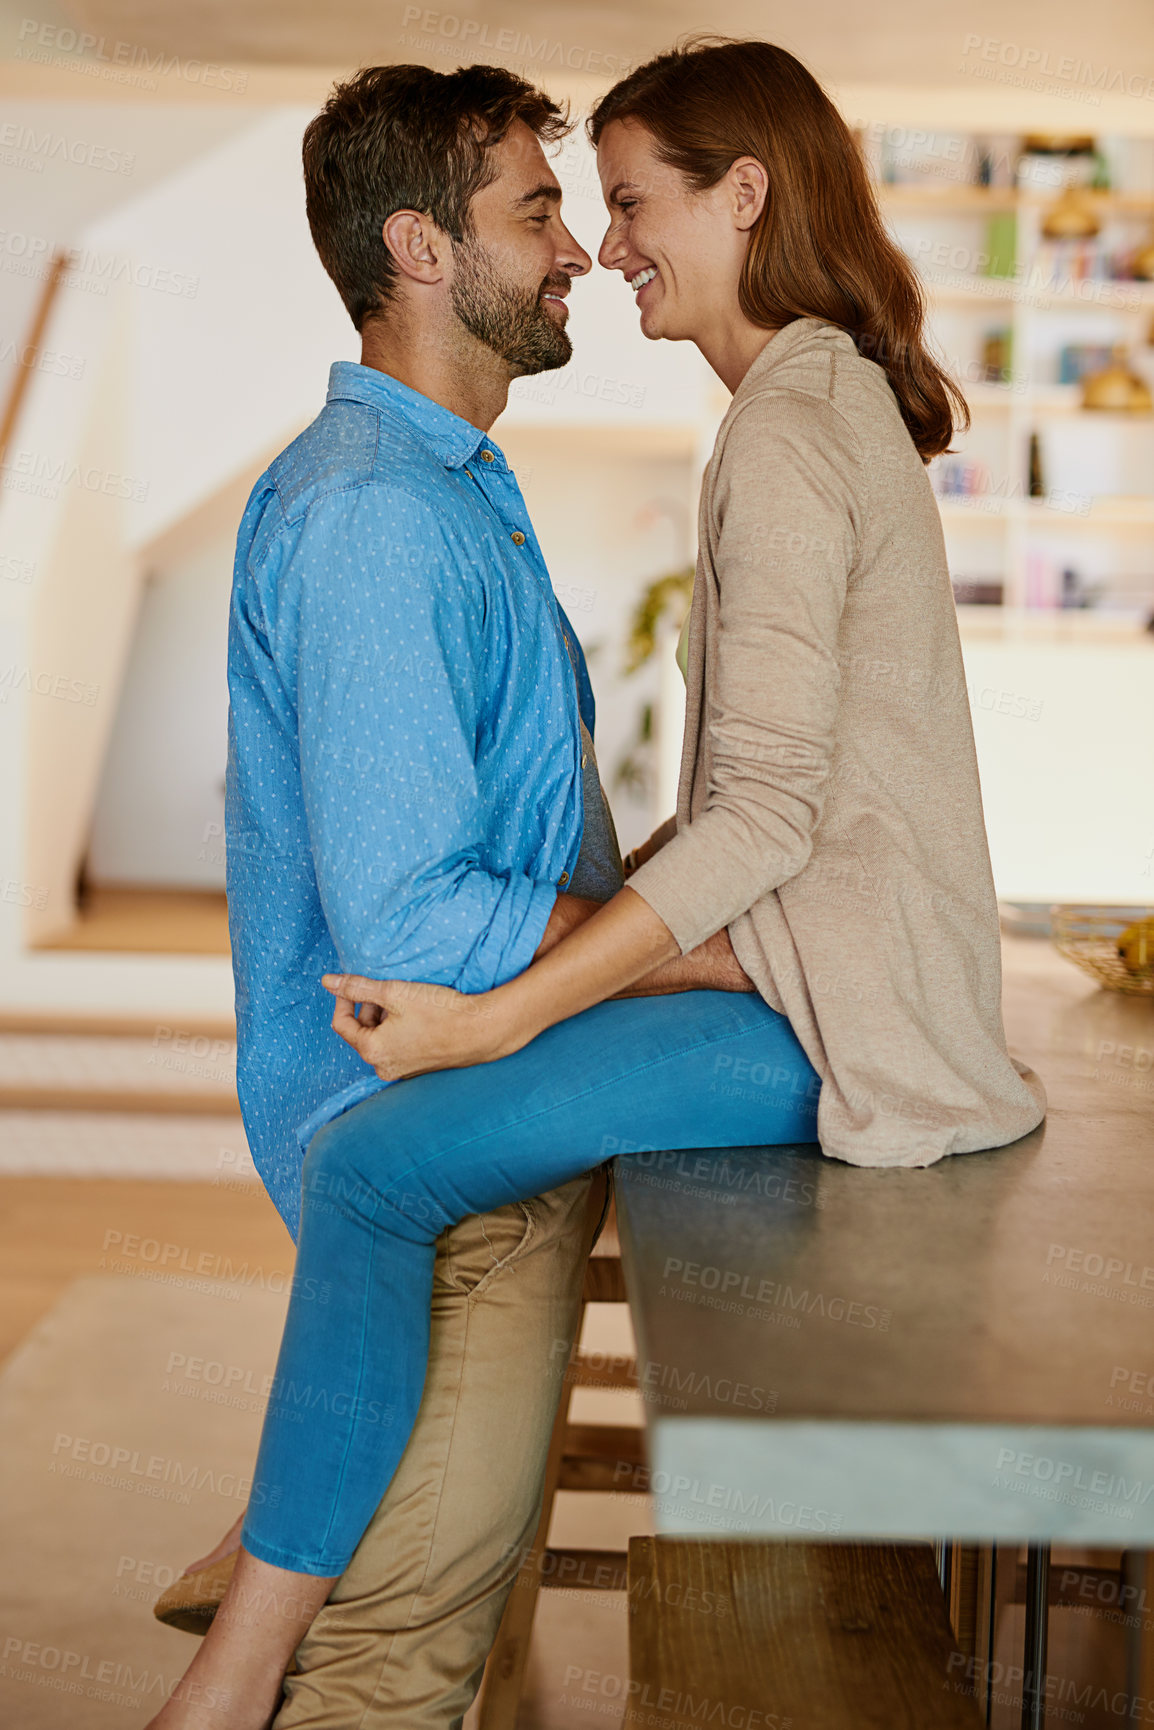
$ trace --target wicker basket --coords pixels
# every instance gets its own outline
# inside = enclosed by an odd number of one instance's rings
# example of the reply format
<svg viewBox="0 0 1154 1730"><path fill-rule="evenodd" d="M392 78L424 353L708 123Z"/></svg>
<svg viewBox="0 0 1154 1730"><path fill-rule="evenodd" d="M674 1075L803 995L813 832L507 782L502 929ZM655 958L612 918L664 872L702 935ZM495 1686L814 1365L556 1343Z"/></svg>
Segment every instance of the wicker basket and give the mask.
<svg viewBox="0 0 1154 1730"><path fill-rule="evenodd" d="M1128 967L1118 950L1117 938L1134 922L1154 916L1152 908L1066 904L1051 908L1051 940L1059 951L1102 985L1116 991L1154 996L1154 965L1136 973Z"/></svg>

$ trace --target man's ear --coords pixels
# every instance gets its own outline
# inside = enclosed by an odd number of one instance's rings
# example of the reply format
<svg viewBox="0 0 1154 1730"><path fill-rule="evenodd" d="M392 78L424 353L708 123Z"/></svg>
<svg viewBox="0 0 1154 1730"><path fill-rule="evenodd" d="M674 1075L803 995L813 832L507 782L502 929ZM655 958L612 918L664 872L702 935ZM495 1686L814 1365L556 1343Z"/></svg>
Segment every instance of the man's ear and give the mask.
<svg viewBox="0 0 1154 1730"><path fill-rule="evenodd" d="M414 281L431 285L443 280L450 244L448 238L427 215L413 210L400 210L391 214L384 224L382 232L384 243L400 272Z"/></svg>
<svg viewBox="0 0 1154 1730"><path fill-rule="evenodd" d="M734 217L738 229L745 230L752 228L764 209L768 193L768 175L764 166L755 157L739 157L730 166L727 176L732 192Z"/></svg>

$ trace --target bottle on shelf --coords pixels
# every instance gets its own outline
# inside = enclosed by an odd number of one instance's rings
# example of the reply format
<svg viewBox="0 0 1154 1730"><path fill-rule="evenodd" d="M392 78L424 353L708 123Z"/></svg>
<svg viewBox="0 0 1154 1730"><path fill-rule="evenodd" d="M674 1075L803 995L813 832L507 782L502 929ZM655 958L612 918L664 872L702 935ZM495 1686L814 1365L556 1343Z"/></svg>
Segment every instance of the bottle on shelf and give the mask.
<svg viewBox="0 0 1154 1730"><path fill-rule="evenodd" d="M981 367L983 382L991 384L1010 384L1012 375L1012 331L1008 328L1000 328L986 333L983 339Z"/></svg>
<svg viewBox="0 0 1154 1730"><path fill-rule="evenodd" d="M1030 433L1029 446L1028 483L1028 497L1033 498L1044 498L1046 493L1042 461L1039 434L1035 430Z"/></svg>

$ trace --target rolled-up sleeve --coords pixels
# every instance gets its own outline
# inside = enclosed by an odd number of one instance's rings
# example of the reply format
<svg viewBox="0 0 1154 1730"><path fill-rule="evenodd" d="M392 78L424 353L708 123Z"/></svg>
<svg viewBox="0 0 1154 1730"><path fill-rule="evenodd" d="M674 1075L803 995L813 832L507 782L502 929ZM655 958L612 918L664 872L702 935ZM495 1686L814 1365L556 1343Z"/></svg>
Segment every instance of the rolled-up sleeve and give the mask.
<svg viewBox="0 0 1154 1730"><path fill-rule="evenodd" d="M486 595L475 552L459 545L435 510L390 488L362 487L323 501L312 512L294 551L289 576L298 599L290 689L295 687L301 783L315 872L323 911L343 969L373 977L425 980L475 994L505 981L528 967L547 923L557 889L516 869L495 869L482 855L483 812L476 767L477 741L483 722Z"/></svg>
<svg viewBox="0 0 1154 1730"><path fill-rule="evenodd" d="M809 859L830 773L839 695L838 632L858 540L859 455L856 439L840 415L822 401L786 391L755 396L736 416L725 437L716 484L711 565L697 580L717 580L720 629L710 653L703 726L708 729L709 777L704 808L628 880L668 926L684 953L723 928L801 870Z"/></svg>

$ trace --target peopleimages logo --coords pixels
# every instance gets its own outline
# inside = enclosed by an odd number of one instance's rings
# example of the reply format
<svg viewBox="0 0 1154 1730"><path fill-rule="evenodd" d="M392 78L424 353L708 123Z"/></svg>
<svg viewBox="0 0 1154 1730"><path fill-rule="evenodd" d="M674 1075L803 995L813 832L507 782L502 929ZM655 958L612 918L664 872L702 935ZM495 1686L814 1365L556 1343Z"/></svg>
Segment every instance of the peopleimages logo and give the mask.
<svg viewBox="0 0 1154 1730"><path fill-rule="evenodd" d="M1018 1475L1031 1477L1041 1482L1052 1482L1058 1485L1068 1484L1071 1488L1144 1506L1154 1490L1154 1484L1145 1484L1139 1479L1130 1479L1101 1470L1087 1471L1084 1465L1004 1447L998 1450L996 1469L1000 1471L1009 1469Z"/></svg>
<svg viewBox="0 0 1154 1730"><path fill-rule="evenodd" d="M1154 1290L1154 1264L1138 1264L1116 1255L1105 1255L1080 1247L1051 1243L1047 1249L1046 1264L1048 1271L1057 1264L1064 1273L1081 1274L1106 1284L1115 1283L1138 1290Z"/></svg>
<svg viewBox="0 0 1154 1730"><path fill-rule="evenodd" d="M246 90L248 73L220 64L182 57L163 50L149 50L139 44L82 31L66 25L25 18L20 23L15 58L50 64L74 56L72 69L153 90L158 88L157 75L178 77L181 81L239 94Z"/></svg>
<svg viewBox="0 0 1154 1730"><path fill-rule="evenodd" d="M82 1477L117 1488L130 1489L162 1499L171 1499L163 1493L168 1486L184 1493L176 1499L186 1502L190 1491L205 1491L227 1498L273 1505L279 1501L279 1490L268 1491L244 1475L161 1455L148 1455L139 1448L58 1432L53 1443L47 1469L55 1476ZM94 1477L90 1469L104 1470L103 1477Z"/></svg>
<svg viewBox="0 0 1154 1730"><path fill-rule="evenodd" d="M23 449L14 452L11 459L0 462L0 483L5 489L53 499L58 498L61 487L69 487L135 502L144 502L148 496L149 482L115 471L105 470L98 465L84 465L72 459L54 457L46 453Z"/></svg>
<svg viewBox="0 0 1154 1730"><path fill-rule="evenodd" d="M1092 93L1122 94L1139 99L1151 99L1154 95L1154 78L1127 68L1113 67L1106 63L1095 64L1072 56L1055 56L1048 46L1023 44L971 33L964 37L962 53L971 62L961 70L980 72L975 60L986 63L992 70L983 76L995 76L995 68L1015 75L1011 81L1037 88L1042 80L1049 79L1084 89L1084 100L1098 100Z"/></svg>
<svg viewBox="0 0 1154 1730"><path fill-rule="evenodd" d="M186 1681L144 1668L138 1670L120 1660L9 1636L0 1655L0 1674L12 1680L50 1688L54 1691L138 1709L145 1697L174 1698L179 1687L182 1703L213 1708L229 1705L229 1697L220 1688Z"/></svg>
<svg viewBox="0 0 1154 1730"><path fill-rule="evenodd" d="M75 166L90 167L104 172L131 175L135 172L136 154L88 140L72 138L50 131L38 131L33 126L16 122L0 123L0 160L7 166L30 168L41 173L48 161L63 161Z"/></svg>
<svg viewBox="0 0 1154 1730"><path fill-rule="evenodd" d="M575 71L596 72L616 77L628 71L631 63L622 56L562 42L545 36L537 40L529 33L510 26L491 26L490 21L427 9L418 5L406 5L402 19L402 29L453 44L455 53L465 49L514 57L533 66L564 68ZM419 39L402 37L403 44L419 46Z"/></svg>

